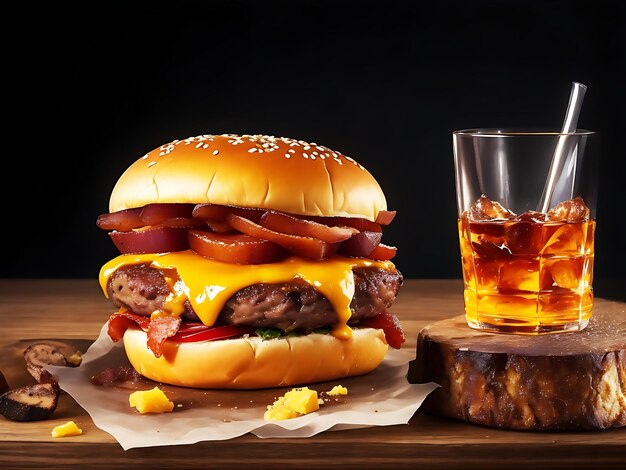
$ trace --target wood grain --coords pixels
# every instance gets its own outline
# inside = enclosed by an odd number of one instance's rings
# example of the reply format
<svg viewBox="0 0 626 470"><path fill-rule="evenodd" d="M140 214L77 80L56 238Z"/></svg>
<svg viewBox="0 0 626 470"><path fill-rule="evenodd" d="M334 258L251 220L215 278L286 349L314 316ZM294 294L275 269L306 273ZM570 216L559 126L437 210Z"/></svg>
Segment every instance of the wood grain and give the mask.
<svg viewBox="0 0 626 470"><path fill-rule="evenodd" d="M162 447L124 451L111 436L95 427L87 414L67 395L62 395L52 420L34 423L16 423L0 418L0 466L4 468L68 468L71 464L81 468L120 468L144 464L158 468L191 467L218 468L240 468L252 466L291 468L414 468L419 465L430 467L501 468L505 462L508 468L525 468L536 465L548 468L622 468L626 458L626 429L615 429L599 432L535 433L498 430L437 417L419 410L408 425L323 433L308 439L259 439L251 434L227 441L204 442L189 446ZM0 337L0 367L12 387L33 383L21 359L21 345L37 339L57 339L77 342L85 346L96 337L112 310L95 280L0 280L0 317L3 321ZM462 286L460 281L438 280L407 280L393 308L401 320L408 338L404 348L414 357L418 332L427 324L462 313ZM60 439L50 438L51 428L70 419L75 420L85 432L82 436ZM597 300L596 306L609 306L626 315L626 304Z"/></svg>
<svg viewBox="0 0 626 470"><path fill-rule="evenodd" d="M438 321L423 328L419 334L417 357L409 374L409 381L416 383L436 382L442 386L427 398L424 407L447 416L473 423L507 429L545 431L595 430L626 426L626 319L618 304L600 304L595 306L590 324L584 331L540 336L505 335L479 331L469 328L463 315Z"/></svg>

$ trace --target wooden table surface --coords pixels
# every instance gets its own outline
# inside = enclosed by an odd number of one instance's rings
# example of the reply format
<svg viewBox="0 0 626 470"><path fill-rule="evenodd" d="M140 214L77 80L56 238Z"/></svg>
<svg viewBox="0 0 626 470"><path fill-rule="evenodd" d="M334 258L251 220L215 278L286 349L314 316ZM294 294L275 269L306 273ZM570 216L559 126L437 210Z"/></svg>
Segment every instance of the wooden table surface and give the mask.
<svg viewBox="0 0 626 470"><path fill-rule="evenodd" d="M573 433L537 433L504 431L448 420L418 411L408 425L402 425L323 433L308 439L259 439L251 434L225 441L202 442L192 445L131 449L125 452L110 435L95 427L87 413L65 394L52 418L43 422L19 423L0 418L0 468L66 468L73 464L78 468L107 468L146 464L155 467L197 466L222 468L258 465L264 467L300 468L367 467L414 468L420 465L439 468L526 468L532 466L555 468L626 468L626 428L597 432ZM12 387L33 383L15 346L17 342L48 338L93 341L113 309L103 296L95 280L0 280L0 352L0 367ZM460 280L407 280L392 310L400 317L408 339L403 347L414 353L418 331L426 324L462 313L462 290ZM85 432L82 436L60 439L50 438L50 429L71 419L75 420ZM626 314L626 304L618 304ZM597 299L598 305L609 301Z"/></svg>

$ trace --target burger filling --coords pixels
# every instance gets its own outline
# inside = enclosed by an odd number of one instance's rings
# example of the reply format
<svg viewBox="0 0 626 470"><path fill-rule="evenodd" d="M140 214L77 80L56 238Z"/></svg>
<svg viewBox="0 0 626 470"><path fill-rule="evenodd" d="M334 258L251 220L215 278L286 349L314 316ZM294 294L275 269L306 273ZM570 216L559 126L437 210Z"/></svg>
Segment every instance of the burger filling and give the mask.
<svg viewBox="0 0 626 470"><path fill-rule="evenodd" d="M347 341L352 335L351 326L383 329L389 346L398 348L405 341L398 319L386 310L394 301L403 279L391 261L397 248L381 243L383 227L389 225L395 216L395 211L380 210L374 221L362 218L306 216L265 209L208 204L174 203L155 203L105 214L98 217L97 225L108 232L122 255L103 266L100 275L101 287L120 311L110 318L108 326L109 336L119 342L127 328L140 328L147 333L147 345L158 358L166 341L183 342L213 340L255 334L264 339L287 335L307 334L324 328L337 338Z"/></svg>
<svg viewBox="0 0 626 470"><path fill-rule="evenodd" d="M330 326L338 322L337 314L326 297L310 284L300 279L295 279L289 282L274 284L255 284L244 288L235 293L226 303L220 313L216 325L248 326L254 328L274 328L287 332L298 331L309 332L313 330ZM122 266L111 275L107 288L109 297L115 306L125 308L138 315L149 316L154 312L163 311L170 289L163 272L144 264ZM388 270L374 267L354 268L355 293L350 304L351 315L349 324L356 324L365 319L374 317L389 308L393 302L402 283L402 275L396 270ZM180 318L192 322L200 322L188 299Z"/></svg>

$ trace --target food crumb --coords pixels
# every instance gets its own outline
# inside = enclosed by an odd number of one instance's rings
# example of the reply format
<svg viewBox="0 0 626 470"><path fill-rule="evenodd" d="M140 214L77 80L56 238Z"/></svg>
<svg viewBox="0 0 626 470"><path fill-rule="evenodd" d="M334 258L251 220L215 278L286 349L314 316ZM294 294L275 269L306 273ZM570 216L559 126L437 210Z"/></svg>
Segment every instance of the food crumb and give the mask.
<svg viewBox="0 0 626 470"><path fill-rule="evenodd" d="M264 414L264 419L269 421L276 420L283 420L298 417L310 413L319 409L319 404L317 391L310 389L306 386L301 388L295 388L285 393L284 396L277 398L275 402L267 407L267 411Z"/></svg>
<svg viewBox="0 0 626 470"><path fill-rule="evenodd" d="M327 392L327 395L332 396L343 395L347 395L349 390L345 387L341 385L335 385L331 390Z"/></svg>
<svg viewBox="0 0 626 470"><path fill-rule="evenodd" d="M51 433L51 437L56 438L81 435L83 430L79 428L74 421L70 421L66 423L55 427L54 427Z"/></svg>
<svg viewBox="0 0 626 470"><path fill-rule="evenodd" d="M140 414L155 413L172 412L174 405L167 397L164 392L157 387L154 387L153 389L145 391L137 391L130 394L129 399L129 403L131 407L135 407Z"/></svg>

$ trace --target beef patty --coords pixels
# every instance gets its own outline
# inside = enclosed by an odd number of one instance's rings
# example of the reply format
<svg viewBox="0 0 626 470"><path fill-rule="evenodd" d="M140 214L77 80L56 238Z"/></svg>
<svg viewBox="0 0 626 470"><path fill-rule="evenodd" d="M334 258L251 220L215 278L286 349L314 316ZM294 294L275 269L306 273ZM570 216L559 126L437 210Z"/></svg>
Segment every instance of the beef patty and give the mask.
<svg viewBox="0 0 626 470"><path fill-rule="evenodd" d="M244 288L235 293L226 303L219 315L217 324L248 326L259 328L278 328L286 331L301 330L308 331L334 324L339 318L330 303L315 287L300 279L295 279L289 282L273 284L255 284ZM107 288L110 299L116 307L125 307L137 314L148 316L153 312L162 309L165 299L170 292L163 273L145 264L122 266L111 275ZM352 315L349 323L353 324L362 319L375 316L391 306L402 283L402 274L396 270L390 271L374 267L354 268L355 293L350 306ZM183 318L190 321L200 321L190 303L186 300Z"/></svg>

